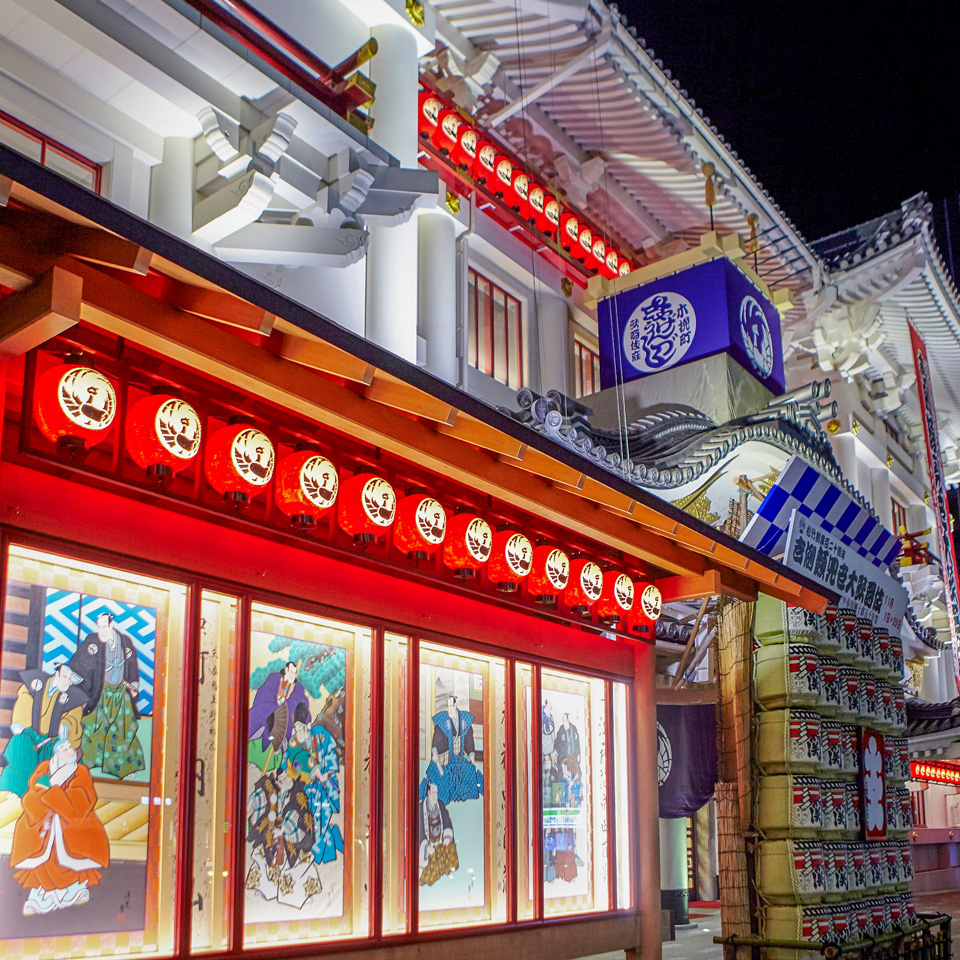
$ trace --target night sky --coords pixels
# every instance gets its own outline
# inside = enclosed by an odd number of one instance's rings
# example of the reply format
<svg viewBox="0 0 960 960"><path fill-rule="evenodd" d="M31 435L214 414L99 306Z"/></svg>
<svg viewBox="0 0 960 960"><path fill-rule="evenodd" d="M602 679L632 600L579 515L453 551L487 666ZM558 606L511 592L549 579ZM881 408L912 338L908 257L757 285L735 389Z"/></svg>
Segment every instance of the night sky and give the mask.
<svg viewBox="0 0 960 960"><path fill-rule="evenodd" d="M619 0L620 10L713 123L809 241L881 215L921 190L927 191L941 219L945 197L955 237L960 235L960 157L956 130L960 120L960 34L956 27L956 6L943 3L878 4L847 0L775 0L765 3L692 0Z"/></svg>

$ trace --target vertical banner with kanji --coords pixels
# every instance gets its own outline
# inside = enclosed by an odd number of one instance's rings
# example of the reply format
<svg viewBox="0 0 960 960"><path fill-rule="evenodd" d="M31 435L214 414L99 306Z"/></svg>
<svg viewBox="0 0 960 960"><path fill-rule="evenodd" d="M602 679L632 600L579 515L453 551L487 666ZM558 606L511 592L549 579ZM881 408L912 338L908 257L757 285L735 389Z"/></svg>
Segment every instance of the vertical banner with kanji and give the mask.
<svg viewBox="0 0 960 960"><path fill-rule="evenodd" d="M960 670L957 658L957 645L960 634L960 607L958 601L957 563L952 538L952 527L943 472L938 426L928 359L924 342L913 325L909 323L912 353L916 370L920 407L926 443L927 459L933 502L937 520L939 553L947 603L951 637L954 647L954 666L955 678L960 690Z"/></svg>

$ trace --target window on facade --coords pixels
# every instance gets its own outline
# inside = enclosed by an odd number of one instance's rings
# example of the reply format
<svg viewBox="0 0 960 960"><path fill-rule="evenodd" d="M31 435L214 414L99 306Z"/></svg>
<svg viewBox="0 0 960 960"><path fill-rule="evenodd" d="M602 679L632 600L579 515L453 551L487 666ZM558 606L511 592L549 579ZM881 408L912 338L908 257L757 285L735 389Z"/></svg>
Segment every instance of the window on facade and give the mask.
<svg viewBox="0 0 960 960"><path fill-rule="evenodd" d="M77 182L91 190L99 193L102 167L85 159L78 154L10 116L0 111L0 143L6 145L45 166Z"/></svg>
<svg viewBox="0 0 960 960"><path fill-rule="evenodd" d="M0 938L22 941L16 953L41 958L85 957L102 953L169 954L173 949L180 678L185 599L184 586L14 546L9 550L4 614L2 674L4 692L0 712Z"/></svg>
<svg viewBox="0 0 960 960"><path fill-rule="evenodd" d="M891 498L891 505L893 528L894 535L901 535L901 530L905 533L908 532L906 525L906 509L895 499Z"/></svg>
<svg viewBox="0 0 960 960"><path fill-rule="evenodd" d="M574 340L575 380L575 391L578 398L592 394L600 390L600 363L598 354L579 340Z"/></svg>
<svg viewBox="0 0 960 960"><path fill-rule="evenodd" d="M522 311L520 302L500 287L470 268L468 272L468 291L469 363L481 372L517 390L524 385Z"/></svg>

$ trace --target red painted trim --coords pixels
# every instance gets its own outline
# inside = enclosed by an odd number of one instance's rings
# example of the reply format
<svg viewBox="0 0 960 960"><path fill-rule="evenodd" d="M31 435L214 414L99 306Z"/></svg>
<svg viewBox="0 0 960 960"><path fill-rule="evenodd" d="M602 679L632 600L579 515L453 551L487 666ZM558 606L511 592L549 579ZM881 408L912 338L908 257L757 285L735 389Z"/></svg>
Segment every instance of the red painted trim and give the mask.
<svg viewBox="0 0 960 960"><path fill-rule="evenodd" d="M630 858L630 894L628 909L636 909L638 902L639 885L638 868L640 851L639 832L636 827L639 807L639 796L635 785L630 789L630 771L636 772L636 738L637 722L635 685L629 682L626 686L627 751L628 777L627 790L628 794L630 835L629 842ZM651 731L650 735L656 737L655 731Z"/></svg>
<svg viewBox="0 0 960 960"><path fill-rule="evenodd" d="M3 576L0 580L0 669L2 669L5 631L5 609L7 593L7 574L10 540L5 529L0 525L0 576Z"/></svg>
<svg viewBox="0 0 960 960"><path fill-rule="evenodd" d="M535 808L537 812L535 827L535 836L530 838L534 845L534 888L535 892L534 911L535 918L540 921L544 921L544 864L543 841L542 738L542 677L540 664L535 664L533 672L531 724L534 744L532 777L535 788Z"/></svg>
<svg viewBox="0 0 960 960"><path fill-rule="evenodd" d="M407 825L408 847L408 856L406 865L408 893L406 900L408 912L408 932L414 938L419 932L419 832L419 796L418 792L420 759L419 743L420 731L420 640L415 634L410 639L408 659L408 726L409 736L407 741L408 757L407 771L408 821Z"/></svg>
<svg viewBox="0 0 960 960"><path fill-rule="evenodd" d="M605 685L605 718L607 734L605 740L605 758L607 774L606 784L607 848L608 898L608 909L617 909L617 861L616 857L617 843L615 798L617 794L615 759L613 746L615 733L614 726L613 687L608 681Z"/></svg>
<svg viewBox="0 0 960 960"><path fill-rule="evenodd" d="M506 828L505 849L507 906L506 921L511 925L517 922L518 909L517 858L517 819L522 813L523 804L517 802L516 793L517 760L518 746L516 735L516 661L511 658L506 661L505 684L505 728L504 732L505 752L505 824Z"/></svg>
<svg viewBox="0 0 960 960"><path fill-rule="evenodd" d="M371 792L370 801L369 885L371 914L369 932L376 939L382 939L383 897L383 827L384 821L383 800L385 772L384 740L384 723L385 672L384 667L384 627L374 629L371 656L371 734L370 743L371 771L369 787Z"/></svg>
<svg viewBox="0 0 960 960"><path fill-rule="evenodd" d="M236 788L234 799L233 828L231 832L233 839L228 871L233 880L232 889L232 909L233 927L230 946L233 951L244 950L244 914L246 867L245 858L246 852L247 758L247 747L249 734L249 705L248 682L250 661L251 602L249 596L240 596L237 601L236 636L235 686L233 692L234 707L237 711L236 738L232 767L233 777Z"/></svg>

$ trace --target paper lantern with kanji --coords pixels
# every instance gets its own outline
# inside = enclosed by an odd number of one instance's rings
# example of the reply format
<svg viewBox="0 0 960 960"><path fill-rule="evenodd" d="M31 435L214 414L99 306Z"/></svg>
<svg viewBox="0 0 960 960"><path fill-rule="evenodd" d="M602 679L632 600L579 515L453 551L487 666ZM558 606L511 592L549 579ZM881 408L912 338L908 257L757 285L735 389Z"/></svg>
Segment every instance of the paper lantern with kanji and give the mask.
<svg viewBox="0 0 960 960"><path fill-rule="evenodd" d="M602 592L596 606L598 618L613 625L622 622L633 608L635 595L633 580L624 573L612 570L604 572Z"/></svg>
<svg viewBox="0 0 960 960"><path fill-rule="evenodd" d="M463 122L458 112L451 108L445 108L439 114L437 123L432 135L432 141L435 147L444 155L448 155L457 148L459 130Z"/></svg>
<svg viewBox="0 0 960 960"><path fill-rule="evenodd" d="M446 109L446 105L430 91L424 90L419 93L418 106L418 126L419 134L422 139L431 139L436 128L441 111Z"/></svg>
<svg viewBox="0 0 960 960"><path fill-rule="evenodd" d="M576 259L583 259L578 240L580 229L580 221L575 215L569 212L564 212L560 219L560 242L563 249L569 253Z"/></svg>
<svg viewBox="0 0 960 960"><path fill-rule="evenodd" d="M603 573L599 565L590 560L578 558L571 561L570 578L567 586L563 593L563 601L573 612L582 616L587 614L601 596L603 583Z"/></svg>
<svg viewBox="0 0 960 960"><path fill-rule="evenodd" d="M394 522L397 506L397 500L393 487L384 479L372 473L362 473L354 476L342 483L338 499L338 521L342 529L358 543L374 541L385 532Z"/></svg>
<svg viewBox="0 0 960 960"><path fill-rule="evenodd" d="M394 545L409 557L419 560L425 559L434 554L445 538L447 523L446 514L441 504L435 499L425 494L412 494L399 500L394 528Z"/></svg>
<svg viewBox="0 0 960 960"><path fill-rule="evenodd" d="M77 453L95 445L104 439L116 416L118 403L114 385L103 374L91 367L75 363L63 363L50 368L38 377L35 388L35 417L39 429L48 440L62 448Z"/></svg>
<svg viewBox="0 0 960 960"><path fill-rule="evenodd" d="M513 175L515 167L511 160L502 154L497 154L495 161L495 173L492 183L488 184L497 198L505 198L507 194L512 194L512 189Z"/></svg>
<svg viewBox="0 0 960 960"><path fill-rule="evenodd" d="M308 450L292 452L279 461L276 474L275 501L279 510L291 519L292 525L302 528L312 527L332 509L336 501L339 484L338 472L332 462L318 453Z"/></svg>
<svg viewBox="0 0 960 960"><path fill-rule="evenodd" d="M508 197L509 205L522 219L526 219L529 213L529 177L521 168L514 168L511 180L511 191Z"/></svg>
<svg viewBox="0 0 960 960"><path fill-rule="evenodd" d="M467 171L471 171L475 163L479 137L477 129L464 122L458 130L456 150L451 151L451 157L460 168Z"/></svg>
<svg viewBox="0 0 960 960"><path fill-rule="evenodd" d="M562 550L552 545L540 545L534 548L532 567L527 583L531 595L541 604L554 604L568 585L570 574L570 561L568 555Z"/></svg>
<svg viewBox="0 0 960 960"><path fill-rule="evenodd" d="M474 577L477 571L489 560L492 548L493 532L489 524L480 517L468 512L456 514L448 523L443 545L443 562L458 578L467 579Z"/></svg>
<svg viewBox="0 0 960 960"><path fill-rule="evenodd" d="M251 498L262 492L273 477L275 465L275 449L269 438L261 431L248 422L239 422L222 427L212 434L207 442L205 457L205 473L212 487L228 501L239 507L247 505Z"/></svg>
<svg viewBox="0 0 960 960"><path fill-rule="evenodd" d="M477 145L475 162L473 168L473 177L479 183L484 185L492 191L497 155L497 147L489 141L480 140Z"/></svg>
<svg viewBox="0 0 960 960"><path fill-rule="evenodd" d="M529 539L518 531L508 529L494 533L488 569L489 578L501 592L515 592L519 583L529 575L532 565L533 548Z"/></svg>
<svg viewBox="0 0 960 960"><path fill-rule="evenodd" d="M138 400L128 412L125 427L125 438L127 450L134 461L151 476L161 481L170 478L191 463L199 452L202 432L200 417L188 402L167 394L154 394Z"/></svg>

